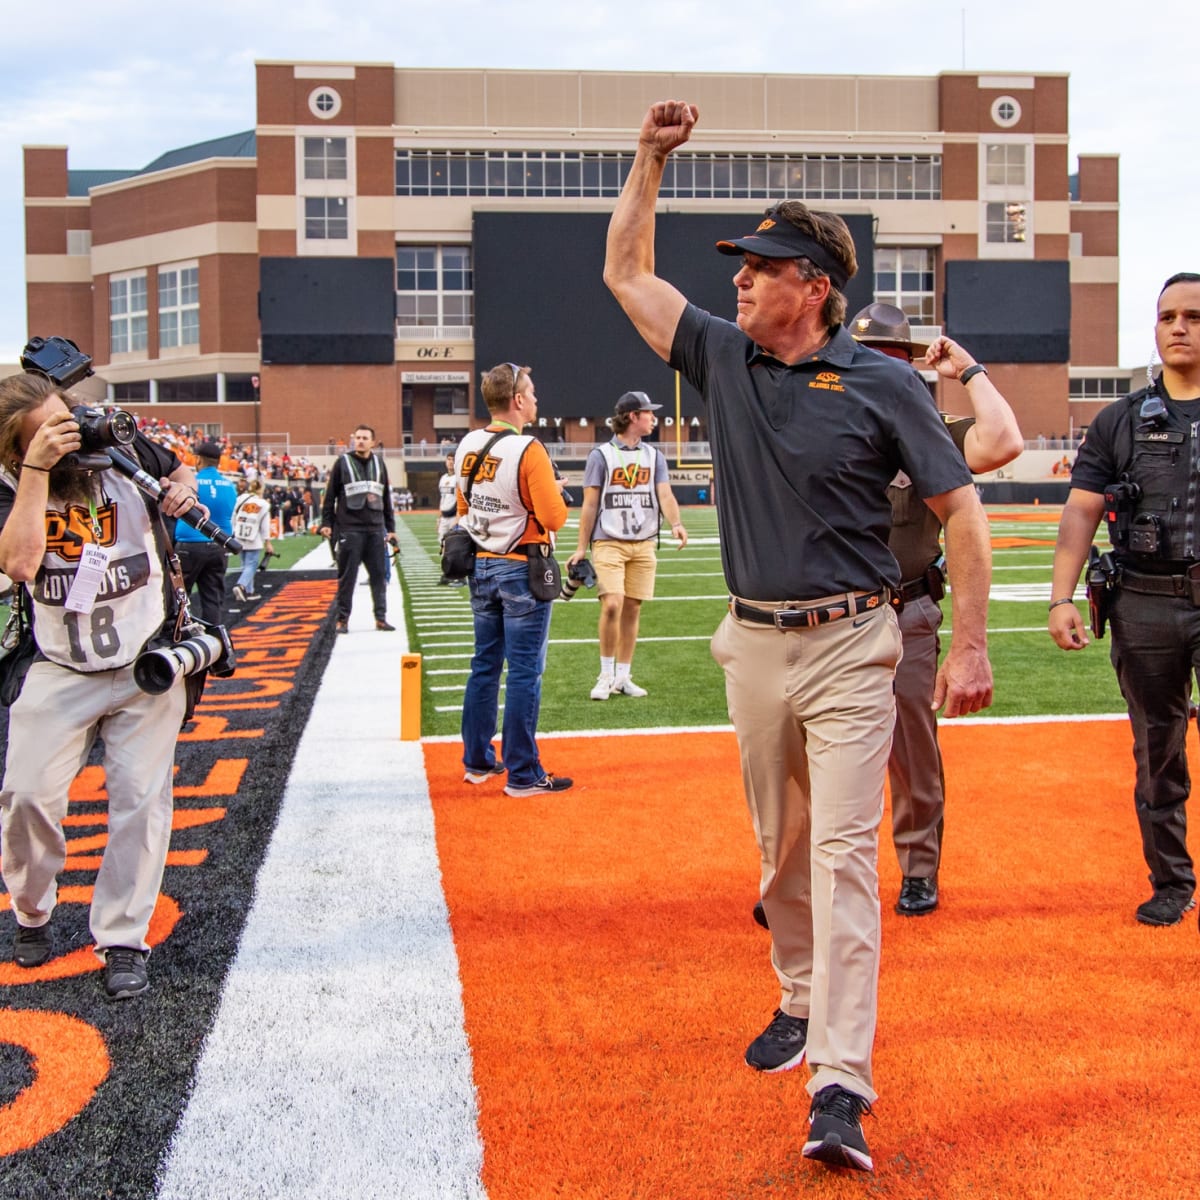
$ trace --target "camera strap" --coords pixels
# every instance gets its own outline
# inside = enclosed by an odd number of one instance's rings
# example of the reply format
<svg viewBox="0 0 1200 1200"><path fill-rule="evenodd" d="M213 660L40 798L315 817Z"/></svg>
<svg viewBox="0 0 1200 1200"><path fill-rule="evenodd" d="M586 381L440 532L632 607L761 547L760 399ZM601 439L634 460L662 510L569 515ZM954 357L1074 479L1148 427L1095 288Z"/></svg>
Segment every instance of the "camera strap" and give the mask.
<svg viewBox="0 0 1200 1200"><path fill-rule="evenodd" d="M176 643L184 640L184 628L192 623L187 591L184 581L181 563L175 551L157 500L143 494L142 498L150 515L153 534L166 570L170 586L170 594L173 598L175 614L172 641Z"/></svg>

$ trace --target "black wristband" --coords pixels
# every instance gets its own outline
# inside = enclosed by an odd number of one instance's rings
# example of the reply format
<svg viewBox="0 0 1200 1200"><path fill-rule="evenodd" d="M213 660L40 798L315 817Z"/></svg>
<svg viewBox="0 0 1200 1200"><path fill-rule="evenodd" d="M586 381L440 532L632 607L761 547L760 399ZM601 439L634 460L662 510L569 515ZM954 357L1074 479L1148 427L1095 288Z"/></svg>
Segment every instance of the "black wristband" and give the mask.
<svg viewBox="0 0 1200 1200"><path fill-rule="evenodd" d="M31 469L43 473L51 473L52 468L43 468L30 463L21 462L21 469Z"/></svg>
<svg viewBox="0 0 1200 1200"><path fill-rule="evenodd" d="M1073 603L1073 597L1065 597L1053 601L1048 605L1050 611L1061 605Z"/></svg>
<svg viewBox="0 0 1200 1200"><path fill-rule="evenodd" d="M988 375L986 367L979 363L975 363L963 371L959 377L959 382L965 386L974 377L979 374Z"/></svg>

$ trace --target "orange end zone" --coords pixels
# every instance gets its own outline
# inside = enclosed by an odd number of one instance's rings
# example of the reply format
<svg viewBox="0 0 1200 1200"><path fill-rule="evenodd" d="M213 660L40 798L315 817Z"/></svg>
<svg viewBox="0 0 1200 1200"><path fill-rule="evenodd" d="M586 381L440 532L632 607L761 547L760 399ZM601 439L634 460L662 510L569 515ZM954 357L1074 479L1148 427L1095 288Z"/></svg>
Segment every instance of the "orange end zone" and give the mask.
<svg viewBox="0 0 1200 1200"><path fill-rule="evenodd" d="M750 921L757 890L757 862L732 734L545 739L546 765L577 780L567 794L521 802L504 796L501 783L464 785L457 743L425 745L441 863L459 958L485 1147L484 1180L492 1200L742 1197L764 1194L844 1195L845 1180L800 1158L807 1104L802 1071L763 1077L743 1066L742 1054L779 1002L766 935ZM1200 997L1193 983L1200 951L1194 918L1171 930L1148 930L1132 921L1133 908L1148 895L1131 800L1132 768L1128 726L1112 721L993 726L947 723L942 736L951 793L939 913L912 921L891 913L900 878L888 839L881 853L884 947L875 1083L882 1096L865 1128L877 1167L871 1195L906 1198L993 1195L1087 1199L1186 1194L1200 1173L1200 1145L1190 1133L1200 1114L1193 1078ZM1151 1138L1137 1134L1154 1112L1163 1114Z"/></svg>

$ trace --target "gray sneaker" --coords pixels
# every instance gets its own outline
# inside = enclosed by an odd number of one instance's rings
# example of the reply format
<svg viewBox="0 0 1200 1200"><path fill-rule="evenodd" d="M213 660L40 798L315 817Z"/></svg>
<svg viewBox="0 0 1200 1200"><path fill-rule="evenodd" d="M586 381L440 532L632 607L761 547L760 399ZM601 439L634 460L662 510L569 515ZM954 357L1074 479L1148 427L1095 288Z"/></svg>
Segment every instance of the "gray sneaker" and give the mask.
<svg viewBox="0 0 1200 1200"><path fill-rule="evenodd" d="M105 950L105 972L104 985L107 998L111 1000L130 998L142 994L150 988L146 963L149 952L125 947L112 947Z"/></svg>

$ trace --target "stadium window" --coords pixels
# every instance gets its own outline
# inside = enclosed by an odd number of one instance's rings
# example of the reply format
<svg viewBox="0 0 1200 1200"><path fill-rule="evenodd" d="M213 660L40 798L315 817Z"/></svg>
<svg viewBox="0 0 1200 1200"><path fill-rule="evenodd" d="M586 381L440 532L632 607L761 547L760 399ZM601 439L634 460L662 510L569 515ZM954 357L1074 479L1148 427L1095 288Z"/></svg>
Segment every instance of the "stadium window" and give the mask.
<svg viewBox="0 0 1200 1200"><path fill-rule="evenodd" d="M305 239L310 240L343 240L348 238L348 206L346 197L305 197Z"/></svg>
<svg viewBox="0 0 1200 1200"><path fill-rule="evenodd" d="M931 248L917 247L877 247L874 256L874 293L876 301L891 304L903 310L913 324L930 325L936 323L936 308L934 252Z"/></svg>
<svg viewBox="0 0 1200 1200"><path fill-rule="evenodd" d="M660 191L662 198L728 199L732 197L762 199L939 199L941 192L941 158L936 155L738 155L695 152L673 154L666 165ZM395 152L395 194L402 196L455 195L545 198L617 196L632 166L633 156L627 153L544 150L399 150Z"/></svg>
<svg viewBox="0 0 1200 1200"><path fill-rule="evenodd" d="M1013 187L1022 188L1026 187L1027 161L1026 144L1018 142L1011 143L988 144L985 149L986 171L986 185L990 187Z"/></svg>
<svg viewBox="0 0 1200 1200"><path fill-rule="evenodd" d="M147 350L148 336L147 278L144 272L136 274L110 277L109 284L110 330L110 353L115 354L143 351Z"/></svg>
<svg viewBox="0 0 1200 1200"><path fill-rule="evenodd" d="M1026 224L1027 206L1022 202L989 202L986 206L985 228L987 243L1024 243L1026 239Z"/></svg>
<svg viewBox="0 0 1200 1200"><path fill-rule="evenodd" d="M199 344L199 282L198 267L194 265L160 268L158 274L159 347L164 349Z"/></svg>
<svg viewBox="0 0 1200 1200"><path fill-rule="evenodd" d="M402 328L441 328L447 337L469 336L473 323L473 276L472 255L470 246L412 245L396 245L397 323Z"/></svg>
<svg viewBox="0 0 1200 1200"><path fill-rule="evenodd" d="M347 180L347 139L343 137L303 137L304 178L311 180Z"/></svg>

